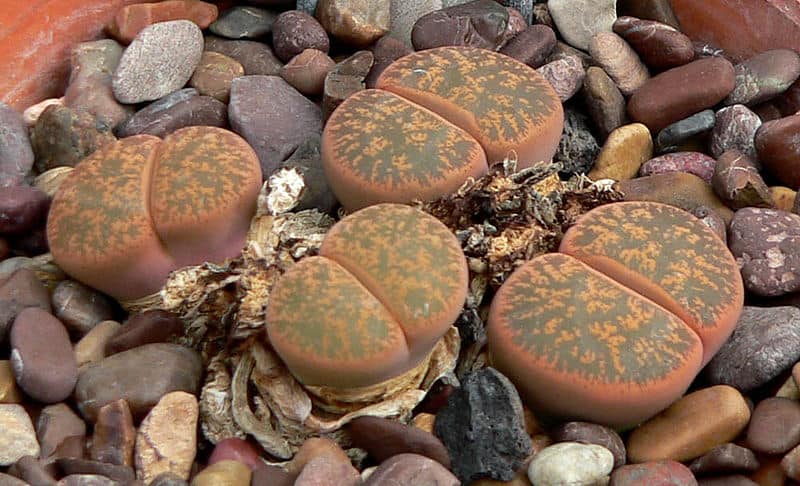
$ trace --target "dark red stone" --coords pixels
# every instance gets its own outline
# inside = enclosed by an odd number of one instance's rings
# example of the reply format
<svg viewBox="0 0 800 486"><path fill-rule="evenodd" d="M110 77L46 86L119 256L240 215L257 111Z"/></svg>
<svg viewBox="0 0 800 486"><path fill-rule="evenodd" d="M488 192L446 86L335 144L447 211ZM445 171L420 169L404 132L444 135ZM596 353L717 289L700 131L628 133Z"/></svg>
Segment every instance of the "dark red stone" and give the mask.
<svg viewBox="0 0 800 486"><path fill-rule="evenodd" d="M800 189L800 144L798 140L800 136L800 115L794 115L764 123L757 131L755 137L755 144L759 160L764 167L783 184L795 190Z"/></svg>
<svg viewBox="0 0 800 486"><path fill-rule="evenodd" d="M693 43L689 38L673 27L663 23L626 16L618 18L613 25L613 30L627 41L640 56L643 62L649 67L657 69L668 69L685 64L693 60L695 55Z"/></svg>

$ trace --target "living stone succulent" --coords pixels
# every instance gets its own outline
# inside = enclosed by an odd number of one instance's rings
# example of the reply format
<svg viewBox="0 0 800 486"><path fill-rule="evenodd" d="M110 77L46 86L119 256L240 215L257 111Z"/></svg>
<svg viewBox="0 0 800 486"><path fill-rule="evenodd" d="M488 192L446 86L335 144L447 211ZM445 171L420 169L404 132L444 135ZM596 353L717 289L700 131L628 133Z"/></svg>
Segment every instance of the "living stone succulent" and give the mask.
<svg viewBox="0 0 800 486"><path fill-rule="evenodd" d="M743 284L735 261L720 238L685 211L669 206L651 202L626 202L601 206L585 214L566 232L557 253L546 254L529 261L512 274L496 294L489 313L488 342L492 363L514 382L529 405L548 416L591 421L622 428L635 425L667 407L684 393L693 379L731 334L743 307Z"/></svg>
<svg viewBox="0 0 800 486"><path fill-rule="evenodd" d="M407 372L424 360L438 341L452 325L460 312L467 294L467 263L457 239L440 221L419 210L399 204L378 204L354 213L333 226L324 239L318 256L305 258L289 269L274 286L266 313L266 323L270 343L296 378L307 387L316 385L343 388L355 388L375 385Z"/></svg>
<svg viewBox="0 0 800 486"><path fill-rule="evenodd" d="M129 137L103 147L82 161L62 184L52 203L47 226L47 235L54 260L69 275L120 300L136 299L160 290L171 270L207 261L216 262L238 255L243 246L261 184L261 172L256 154L242 138L230 131L213 127L198 126L177 130L163 140L147 134Z"/></svg>
<svg viewBox="0 0 800 486"><path fill-rule="evenodd" d="M413 53L396 61L381 74L374 90L361 91L345 100L331 116L323 131L322 146L322 164L332 189L345 208L352 211L379 202L409 202L414 199L429 201L454 192L466 179L481 177L492 164L508 159L516 159L518 168L526 168L539 161L550 161L557 148L563 126L563 111L559 98L548 82L531 68L504 55L473 47L443 47Z"/></svg>

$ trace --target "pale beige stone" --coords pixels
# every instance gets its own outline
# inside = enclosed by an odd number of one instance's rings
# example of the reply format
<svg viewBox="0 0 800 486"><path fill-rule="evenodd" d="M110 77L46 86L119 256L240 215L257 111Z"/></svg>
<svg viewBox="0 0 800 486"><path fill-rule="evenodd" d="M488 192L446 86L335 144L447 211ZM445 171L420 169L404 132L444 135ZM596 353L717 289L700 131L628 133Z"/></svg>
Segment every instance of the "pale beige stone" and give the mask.
<svg viewBox="0 0 800 486"><path fill-rule="evenodd" d="M632 179L636 176L643 163L653 157L653 142L650 132L646 126L640 123L634 123L618 127L610 133L598 156L592 169L587 175L593 180L612 179L616 181Z"/></svg>
<svg viewBox="0 0 800 486"><path fill-rule="evenodd" d="M250 486L252 473L250 468L241 462L230 460L224 460L207 467L191 480L191 486L216 486L220 485L231 486Z"/></svg>
<svg viewBox="0 0 800 486"><path fill-rule="evenodd" d="M30 106L24 110L22 115L24 123L30 128L34 126L42 112L50 106L55 105L64 106L64 97L59 98L54 98L46 99L36 104Z"/></svg>
<svg viewBox="0 0 800 486"><path fill-rule="evenodd" d="M626 444L629 462L636 463L669 459L681 462L691 460L706 453L716 446L732 441L748 424L751 412L742 394L733 387L726 385L717 385L688 394L659 414L632 431Z"/></svg>
<svg viewBox="0 0 800 486"><path fill-rule="evenodd" d="M420 429L433 434L433 430L435 422L435 415L428 413L418 413L412 420L410 424Z"/></svg>
<svg viewBox="0 0 800 486"><path fill-rule="evenodd" d="M594 36L589 43L589 51L592 57L606 72L614 81L622 93L627 96L631 95L649 79L649 71L637 54L623 38L612 32L601 32Z"/></svg>
<svg viewBox="0 0 800 486"><path fill-rule="evenodd" d="M787 398L794 400L800 400L800 390L795 382L794 377L790 376L784 383L775 395L776 397Z"/></svg>
<svg viewBox="0 0 800 486"><path fill-rule="evenodd" d="M83 369L86 365L100 361L104 358L104 351L106 344L109 340L120 328L121 324L112 320L107 320L99 323L74 345L74 351L79 369Z"/></svg>
<svg viewBox="0 0 800 486"><path fill-rule="evenodd" d="M0 466L7 466L13 464L22 457L27 455L38 456L40 452L40 448L30 416L22 406L17 404L0 404Z"/></svg>
<svg viewBox="0 0 800 486"><path fill-rule="evenodd" d="M796 191L784 186L773 186L769 188L776 209L778 209L791 212L798 191Z"/></svg>
<svg viewBox="0 0 800 486"><path fill-rule="evenodd" d="M386 1L379 2L372 0L319 0L316 11L316 17L328 33L341 40L356 47L366 47L388 32L390 28L390 2Z"/></svg>
<svg viewBox="0 0 800 486"><path fill-rule="evenodd" d="M16 383L13 373L13 371L10 360L0 360L0 403L21 403L22 399L22 395Z"/></svg>
<svg viewBox="0 0 800 486"><path fill-rule="evenodd" d="M135 461L137 478L148 483L161 473L171 472L188 481L192 464L195 458L197 441L196 432L199 410L197 399L194 395L179 391L169 393L163 396L141 423L137 434L135 446Z"/></svg>

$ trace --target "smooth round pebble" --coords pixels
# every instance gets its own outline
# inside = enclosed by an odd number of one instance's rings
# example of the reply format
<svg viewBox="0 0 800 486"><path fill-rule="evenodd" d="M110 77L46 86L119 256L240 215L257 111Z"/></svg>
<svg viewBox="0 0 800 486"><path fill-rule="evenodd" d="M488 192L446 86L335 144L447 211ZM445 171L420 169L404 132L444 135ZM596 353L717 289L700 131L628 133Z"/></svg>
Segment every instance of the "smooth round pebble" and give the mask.
<svg viewBox="0 0 800 486"><path fill-rule="evenodd" d="M422 430L390 419L368 416L363 416L353 420L346 426L354 446L366 450L369 455L378 461L384 461L395 455L403 453L412 453L422 455L430 458L449 468L450 462L448 451L439 439L431 433Z"/></svg>
<svg viewBox="0 0 800 486"><path fill-rule="evenodd" d="M307 49L315 49L327 53L330 46L328 35L320 23L312 16L304 12L293 10L281 13L276 19L272 27L272 33L273 47L276 55L282 62L287 62L293 57Z"/></svg>
<svg viewBox="0 0 800 486"><path fill-rule="evenodd" d="M154 309L131 315L128 319L106 343L105 348L105 355L108 356L146 344L162 342L168 342L171 338L181 336L184 330L184 324L177 316L171 312L159 309Z"/></svg>
<svg viewBox="0 0 800 486"><path fill-rule="evenodd" d="M325 52L314 49L307 49L294 57L285 65L281 68L281 77L297 90L306 95L318 95L322 93L323 88L327 74L337 65Z"/></svg>
<svg viewBox="0 0 800 486"><path fill-rule="evenodd" d="M653 142L649 131L646 126L640 123L633 123L615 129L608 137L591 170L587 175L593 180L605 179L622 180L631 179L635 177L643 163L651 158L653 154Z"/></svg>
<svg viewBox="0 0 800 486"><path fill-rule="evenodd" d="M758 469L759 463L753 451L745 447L732 443L728 443L716 447L707 453L691 462L689 466L690 470L697 475L729 474L738 473L748 473L753 472Z"/></svg>
<svg viewBox="0 0 800 486"><path fill-rule="evenodd" d="M401 485L407 485L414 484L436 486L457 486L461 484L457 478L441 464L429 458L415 454L399 454L383 462L369 477L364 483L364 486L385 486L394 484Z"/></svg>
<svg viewBox="0 0 800 486"><path fill-rule="evenodd" d="M689 117L671 124L659 132L656 138L656 151L660 153L677 151L680 144L694 136L707 132L713 128L715 124L715 115L714 111L709 109L697 113Z"/></svg>
<svg viewBox="0 0 800 486"><path fill-rule="evenodd" d="M612 32L601 32L594 36L589 43L589 51L592 57L608 74L615 82L622 93L627 96L631 95L648 81L650 77L646 66L642 62L637 54L623 38Z"/></svg>
<svg viewBox="0 0 800 486"><path fill-rule="evenodd" d="M780 183L794 189L800 188L800 145L795 142L800 131L800 115L796 114L764 123L755 132L755 146L759 161Z"/></svg>
<svg viewBox="0 0 800 486"><path fill-rule="evenodd" d="M617 467L624 465L626 461L626 452L624 444L619 434L614 430L608 427L593 423L576 421L562 424L552 431L550 434L555 442L575 442L599 445L611 451L614 457L614 466Z"/></svg>
<svg viewBox="0 0 800 486"><path fill-rule="evenodd" d="M755 451L766 454L782 454L800 444L800 403L790 399L778 397L772 397L761 401L754 408L747 431L747 446Z"/></svg>
<svg viewBox="0 0 800 486"><path fill-rule="evenodd" d="M100 322L113 319L115 310L113 301L108 297L85 285L73 280L65 280L58 283L52 293L52 303L54 314L70 331L78 335L83 336L96 326Z"/></svg>
<svg viewBox="0 0 800 486"><path fill-rule="evenodd" d="M674 152L661 155L647 161L639 168L639 176L649 176L657 174L676 172L683 172L692 174L700 178L707 183L710 183L712 178L717 161L714 159L700 152Z"/></svg>
<svg viewBox="0 0 800 486"><path fill-rule="evenodd" d="M600 485L606 481L614 466L614 455L604 447L593 444L583 444L575 442L563 442L547 447L535 455L528 468L528 476L533 486Z"/></svg>
<svg viewBox="0 0 800 486"><path fill-rule="evenodd" d="M17 315L10 332L11 360L15 377L20 388L31 397L43 403L57 403L69 397L75 387L78 376L77 364L70 339L64 325L56 318L47 312L38 308L27 308Z"/></svg>
<svg viewBox="0 0 800 486"><path fill-rule="evenodd" d="M233 437L221 441L217 443L208 460L208 465L212 465L221 461L232 460L247 465L250 469L255 470L264 466L264 462L260 459L261 454L257 448L250 442L246 440Z"/></svg>
<svg viewBox="0 0 800 486"><path fill-rule="evenodd" d="M5 187L0 190L0 234L10 235L21 234L31 230L42 221L47 213L50 203L50 198L42 191L33 187L19 185L21 186Z"/></svg>
<svg viewBox="0 0 800 486"><path fill-rule="evenodd" d="M570 99L582 86L585 75L585 71L579 59L573 55L547 63L536 70L543 76L552 86L562 103Z"/></svg>
<svg viewBox="0 0 800 486"><path fill-rule="evenodd" d="M642 486L646 485L655 486L697 486L697 481L691 471L684 465L679 462L668 460L663 460L627 465L615 470L611 477L610 486Z"/></svg>
<svg viewBox="0 0 800 486"><path fill-rule="evenodd" d="M601 67L592 66L587 69L583 84L582 95L588 111L602 139L606 138L613 130L627 123L626 104L624 97L612 79L611 79Z"/></svg>
<svg viewBox="0 0 800 486"><path fill-rule="evenodd" d="M530 26L512 38L506 45L501 48L499 52L509 56L534 68L538 68L543 65L557 43L555 32L549 26L538 24Z"/></svg>
<svg viewBox="0 0 800 486"><path fill-rule="evenodd" d="M228 102L230 91L230 85L234 78L245 75L244 67L237 61L221 53L210 51L203 51L200 61L190 80L189 85L197 90L199 94L213 97L224 103Z"/></svg>
<svg viewBox="0 0 800 486"><path fill-rule="evenodd" d="M736 85L733 91L723 102L728 105L735 104L741 104L754 105L770 99L780 94L789 88L800 75L800 56L794 51L790 49L773 49L758 54L735 66L736 78Z"/></svg>
<svg viewBox="0 0 800 486"><path fill-rule="evenodd" d="M627 16L621 16L614 22L613 31L624 38L642 58L649 67L661 70L683 65L693 60L695 55L692 40L675 28L660 22Z"/></svg>

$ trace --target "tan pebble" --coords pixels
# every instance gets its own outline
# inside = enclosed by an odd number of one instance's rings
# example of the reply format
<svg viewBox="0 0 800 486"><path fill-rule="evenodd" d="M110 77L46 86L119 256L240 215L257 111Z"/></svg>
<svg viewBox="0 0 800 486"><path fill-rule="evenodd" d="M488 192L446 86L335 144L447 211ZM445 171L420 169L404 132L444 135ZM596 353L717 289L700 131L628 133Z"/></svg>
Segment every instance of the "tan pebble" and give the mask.
<svg viewBox="0 0 800 486"><path fill-rule="evenodd" d="M337 64L324 52L314 49L307 49L294 57L285 65L281 69L280 73L284 80L305 95L318 95L322 93L326 76Z"/></svg>
<svg viewBox="0 0 800 486"><path fill-rule="evenodd" d="M412 420L410 424L425 431L433 434L433 430L435 422L435 415L428 413L418 413Z"/></svg>
<svg viewBox="0 0 800 486"><path fill-rule="evenodd" d="M104 358L104 351L106 344L110 339L119 330L121 326L118 322L111 320L107 320L99 323L74 345L74 351L79 369L89 364L99 361Z"/></svg>
<svg viewBox="0 0 800 486"><path fill-rule="evenodd" d="M30 129L35 125L39 117L45 109L52 105L64 106L64 97L60 98L52 98L44 100L25 109L23 113L23 121Z"/></svg>
<svg viewBox="0 0 800 486"><path fill-rule="evenodd" d="M329 438L311 438L306 440L290 462L285 465L285 470L292 475L298 475L311 460L317 457L328 457L338 462L350 462L349 458L337 443L330 439Z"/></svg>
<svg viewBox="0 0 800 486"><path fill-rule="evenodd" d="M158 475L165 472L171 472L184 479L188 480L196 453L197 439L197 425L199 410L196 397L189 393L178 391L164 395L141 423L137 434L135 446L135 459L137 478L149 483Z"/></svg>
<svg viewBox="0 0 800 486"><path fill-rule="evenodd" d="M21 403L23 398L19 389L16 384L11 364L9 360L0 360L0 403L8 404L17 403Z"/></svg>
<svg viewBox="0 0 800 486"><path fill-rule="evenodd" d="M781 461L781 467L784 473L790 478L796 480L800 480L800 446L796 446L785 455Z"/></svg>
<svg viewBox="0 0 800 486"><path fill-rule="evenodd" d="M750 418L750 410L742 394L734 388L726 385L717 385L688 394L659 414L632 431L626 444L629 462L635 463L668 459L679 461L687 461L700 456L717 446L733 440L747 425Z"/></svg>
<svg viewBox="0 0 800 486"><path fill-rule="evenodd" d="M627 96L631 95L649 79L649 73L646 67L637 54L623 38L613 32L601 32L593 36L589 44L589 51L592 57L608 74L614 81L622 93Z"/></svg>
<svg viewBox="0 0 800 486"><path fill-rule="evenodd" d="M776 209L787 211L791 211L797 194L797 191L796 191L784 186L771 186L769 189Z"/></svg>
<svg viewBox="0 0 800 486"><path fill-rule="evenodd" d="M249 486L251 481L252 471L248 466L240 462L232 460L224 460L209 466L192 479L191 486L216 486L220 485L231 486Z"/></svg>
<svg viewBox="0 0 800 486"><path fill-rule="evenodd" d="M28 413L20 404L0 404L0 440L0 466L8 466L15 463L25 455L38 456L40 452L40 448L32 422Z"/></svg>
<svg viewBox="0 0 800 486"><path fill-rule="evenodd" d="M200 62L194 72L189 82L190 86L196 88L199 94L213 97L226 104L229 99L231 84L234 78L242 76L245 74L243 66L237 61L221 53L210 51L204 51L201 56Z"/></svg>
<svg viewBox="0 0 800 486"><path fill-rule="evenodd" d="M800 400L800 391L795 380L793 376L789 376L784 383L775 395L777 397L788 398L794 400Z"/></svg>
<svg viewBox="0 0 800 486"><path fill-rule="evenodd" d="M612 179L617 181L631 179L636 176L642 164L651 158L653 153L653 141L649 131L645 125L638 123L620 126L611 132L596 160L593 169L587 174L592 180Z"/></svg>

